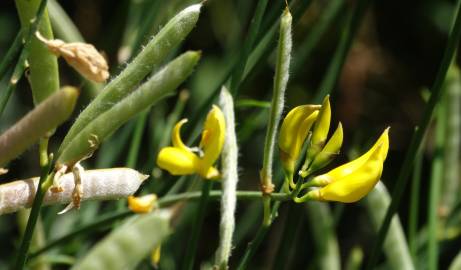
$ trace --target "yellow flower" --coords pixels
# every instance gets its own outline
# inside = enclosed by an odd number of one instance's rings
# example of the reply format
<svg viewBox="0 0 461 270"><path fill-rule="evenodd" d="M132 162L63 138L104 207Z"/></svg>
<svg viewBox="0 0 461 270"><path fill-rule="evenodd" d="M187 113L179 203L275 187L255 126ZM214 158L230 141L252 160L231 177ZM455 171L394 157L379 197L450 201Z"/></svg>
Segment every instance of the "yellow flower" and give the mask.
<svg viewBox="0 0 461 270"><path fill-rule="evenodd" d="M288 113L283 122L281 127L279 139L280 156L284 168L287 173L292 174L297 161L299 158L302 147L310 130L318 115L319 105L304 105L300 106L297 106Z"/></svg>
<svg viewBox="0 0 461 270"><path fill-rule="evenodd" d="M329 132L331 117L331 107L329 99L329 94L324 99L320 110L318 118L314 126L312 136L309 147L307 151L307 155L305 163L303 166L302 170L305 171L318 153L321 151L326 142L327 137Z"/></svg>
<svg viewBox="0 0 461 270"><path fill-rule="evenodd" d="M130 195L128 198L128 205L129 209L135 213L147 213L151 212L154 208L156 204L157 200L157 196L154 194L150 194L139 197L137 197Z"/></svg>
<svg viewBox="0 0 461 270"><path fill-rule="evenodd" d="M186 146L183 142L180 135L180 130L183 124L187 122L187 119L183 119L176 124L172 133L172 147L166 147L161 150L157 158L157 166L168 171L173 175L185 175L197 173L206 179L216 179L220 177L219 171L213 166L220 154L224 143L225 133L225 122L223 113L217 106L213 106L212 110L208 113L202 134L199 150L192 149Z"/></svg>
<svg viewBox="0 0 461 270"><path fill-rule="evenodd" d="M300 175L304 178L316 171L324 167L330 163L339 153L342 145L343 139L343 131L341 123L339 123L337 128L323 149L317 154L312 162L306 171L301 170Z"/></svg>
<svg viewBox="0 0 461 270"><path fill-rule="evenodd" d="M297 203L310 199L324 201L335 201L348 203L358 201L370 192L379 180L383 169L383 163L386 158L389 146L388 129L386 129L370 150L358 158L334 169L325 174L315 177L312 181L305 184L305 187L312 186L321 186L322 188L312 190L302 197L296 199Z"/></svg>

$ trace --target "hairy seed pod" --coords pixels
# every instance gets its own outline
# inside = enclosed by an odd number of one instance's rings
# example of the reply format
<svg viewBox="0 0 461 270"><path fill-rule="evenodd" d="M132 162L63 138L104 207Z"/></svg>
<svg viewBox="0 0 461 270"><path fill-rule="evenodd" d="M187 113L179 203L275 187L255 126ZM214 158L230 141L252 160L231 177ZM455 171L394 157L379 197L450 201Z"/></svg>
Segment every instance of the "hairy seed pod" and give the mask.
<svg viewBox="0 0 461 270"><path fill-rule="evenodd" d="M112 169L101 169L84 171L81 176L83 195L81 201L92 200L112 200L126 197L136 192L142 182L149 177L129 168L114 168ZM0 185L0 215L17 211L23 208L30 208L35 196L39 179L38 176L24 180L20 180L5 184ZM72 192L75 185L74 174L70 173L60 177L60 183L64 192L54 193L49 190L46 192L43 203L44 205L61 204L66 204L72 201Z"/></svg>

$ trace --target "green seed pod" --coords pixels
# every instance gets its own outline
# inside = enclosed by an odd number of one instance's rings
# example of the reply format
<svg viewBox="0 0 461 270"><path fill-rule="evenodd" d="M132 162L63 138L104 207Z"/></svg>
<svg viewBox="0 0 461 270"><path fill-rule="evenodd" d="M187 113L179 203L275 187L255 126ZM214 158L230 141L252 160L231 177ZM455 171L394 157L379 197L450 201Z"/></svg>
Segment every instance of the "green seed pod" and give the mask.
<svg viewBox="0 0 461 270"><path fill-rule="evenodd" d="M0 136L0 167L18 156L35 143L41 138L47 135L47 133L53 130L62 123L69 118L75 106L79 93L77 89L73 87L64 87L63 89L55 93L46 99L20 120L15 125L11 127Z"/></svg>
<svg viewBox="0 0 461 270"><path fill-rule="evenodd" d="M199 16L202 4L197 4L188 7L172 18L121 73L106 85L99 95L88 106L79 116L65 137L60 147L61 153L75 137L94 119L109 109L132 92L137 84L149 74L157 69L161 65L163 60L179 45L195 26Z"/></svg>
<svg viewBox="0 0 461 270"><path fill-rule="evenodd" d="M104 269L118 270L135 269L136 265L152 251L154 247L158 246L166 236L170 233L169 222L171 215L170 211L162 210L143 215L140 215L129 219L121 226L114 231L92 248L84 258L71 268L71 270Z"/></svg>
<svg viewBox="0 0 461 270"><path fill-rule="evenodd" d="M58 152L57 167L64 165L72 165L92 153L103 140L131 118L140 112L167 96L173 94L173 92L192 72L200 57L200 52L195 52L191 51L183 54L171 62L158 72L131 94L91 121L79 132L77 136Z"/></svg>

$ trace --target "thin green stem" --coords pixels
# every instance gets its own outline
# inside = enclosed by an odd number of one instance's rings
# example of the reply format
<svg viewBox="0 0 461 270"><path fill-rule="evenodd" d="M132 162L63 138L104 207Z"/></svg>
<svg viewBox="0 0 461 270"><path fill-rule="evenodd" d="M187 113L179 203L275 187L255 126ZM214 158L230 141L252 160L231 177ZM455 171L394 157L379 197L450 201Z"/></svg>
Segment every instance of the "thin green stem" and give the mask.
<svg viewBox="0 0 461 270"><path fill-rule="evenodd" d="M0 116L1 116L12 93L14 91L19 80L22 76L25 69L25 64L30 52L30 47L31 41L35 32L37 31L39 23L44 13L47 2L47 0L42 0L36 14L35 18L33 19L26 37L25 38L25 42L17 63L13 71L13 73L8 84L7 88L4 93L0 98Z"/></svg>
<svg viewBox="0 0 461 270"><path fill-rule="evenodd" d="M241 260L237 269L239 270L243 270L247 268L249 263L251 259L254 255L261 244L263 240L270 228L274 219L269 219L270 222L267 224L263 223L259 228L255 236L252 241L248 243L248 246L244 255ZM271 215L273 218L276 214L280 205L280 201L276 201L273 205L271 209Z"/></svg>
<svg viewBox="0 0 461 270"><path fill-rule="evenodd" d="M202 190L201 197L199 202L198 211L195 221L191 231L191 235L188 246L186 252L184 264L183 269L188 270L192 270L194 267L195 255L197 251L198 242L201 228L203 227L203 223L205 218L206 211L206 207L208 203L210 192L213 182L205 180L202 185Z"/></svg>
<svg viewBox="0 0 461 270"><path fill-rule="evenodd" d="M16 56L17 56L21 49L22 37L22 28L17 34L12 44L8 50L5 56L3 56L3 59L0 64L0 81L5 76L6 72L12 63Z"/></svg>
<svg viewBox="0 0 461 270"><path fill-rule="evenodd" d="M313 25L305 39L302 41L294 55L294 61L292 69L293 76L304 74L301 72L299 72L310 56L321 39L324 33L328 30L330 26L346 3L345 1L330 1L325 8L320 17L318 21Z"/></svg>
<svg viewBox="0 0 461 270"><path fill-rule="evenodd" d="M38 185L37 191L34 199L29 218L27 224L26 229L19 248L18 251L15 264L15 269L19 270L24 268L25 263L27 259L28 252L32 237L38 217L39 217L40 210L46 190L47 189L42 188L42 184L45 183L48 178L52 178L55 174L49 174L50 169L52 166L52 162L48 162L42 169L40 179Z"/></svg>
<svg viewBox="0 0 461 270"><path fill-rule="evenodd" d="M126 166L130 168L135 168L137 163L139 151L141 144L142 140L142 136L144 131L148 115L149 115L149 110L146 110L139 115L136 120L136 125L133 134L128 155L126 162Z"/></svg>
<svg viewBox="0 0 461 270"><path fill-rule="evenodd" d="M408 230L408 239L410 254L415 265L417 261L417 233L419 214L420 190L422 173L423 153L422 148L420 148L415 159L415 166L413 172L411 189L410 208Z"/></svg>
<svg viewBox="0 0 461 270"><path fill-rule="evenodd" d="M52 241L42 248L33 253L28 257L33 258L55 247L68 242L70 240L80 235L89 233L96 230L110 225L117 221L127 217L134 213L129 210L123 210L119 212L105 216L90 224L82 226L82 227L75 230L66 235ZM166 196L159 199L158 203L158 207L163 208L172 205L172 204L186 200L196 200L201 198L203 192L197 191L193 192L188 192ZM263 194L259 191L237 191L236 197L241 201L252 200L260 200ZM290 200L290 196L284 193L272 193L271 198L276 201L285 201ZM209 199L214 201L221 199L223 193L219 190L212 190L209 194Z"/></svg>
<svg viewBox="0 0 461 270"><path fill-rule="evenodd" d="M353 12L349 16L347 20L346 27L343 31L337 48L325 76L322 81L319 87L319 91L316 95L314 99L314 103L318 103L328 94L332 91L335 86L347 56L352 44L352 42L356 34L371 0L359 0Z"/></svg>
<svg viewBox="0 0 461 270"><path fill-rule="evenodd" d="M449 35L447 44L440 67L437 73L436 78L432 87L431 95L422 117L421 123L413 136L411 141L393 191L392 194L392 200L378 234L378 238L373 247L366 269L370 270L374 267L386 235L392 218L398 208L410 174L413 166L416 154L421 145L425 133L432 118L435 107L443 94L444 90L442 87L443 82L459 42L461 34L461 16L460 12L461 4L461 0L458 0L456 4L454 23Z"/></svg>
<svg viewBox="0 0 461 270"><path fill-rule="evenodd" d="M435 140L435 151L432 163L432 168L429 191L428 212L428 228L427 263L429 270L434 270L438 269L438 233L439 219L437 211L438 209L444 172L444 150L446 127L446 102L442 102L437 108L437 118ZM446 101L445 97L442 101Z"/></svg>
<svg viewBox="0 0 461 270"><path fill-rule="evenodd" d="M243 48L240 55L238 64L235 66L231 82L231 92L235 98L237 96L243 73L244 72L248 57L249 54L252 49L259 31L264 12L266 8L268 0L259 0L257 5L255 11L253 18L250 25L249 34L247 38L243 44Z"/></svg>

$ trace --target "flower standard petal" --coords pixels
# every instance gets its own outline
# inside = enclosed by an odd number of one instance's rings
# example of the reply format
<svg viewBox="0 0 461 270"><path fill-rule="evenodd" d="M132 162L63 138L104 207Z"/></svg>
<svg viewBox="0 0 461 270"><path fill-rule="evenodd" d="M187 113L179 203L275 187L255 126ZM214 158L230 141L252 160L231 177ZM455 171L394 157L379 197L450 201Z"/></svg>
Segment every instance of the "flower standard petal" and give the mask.
<svg viewBox="0 0 461 270"><path fill-rule="evenodd" d="M208 114L205 122L201 140L200 145L204 153L201 159L201 175L207 175L210 168L218 159L222 149L224 143L225 135L225 123L224 116L221 110L216 106L214 104L212 110Z"/></svg>
<svg viewBox="0 0 461 270"><path fill-rule="evenodd" d="M307 156L304 164L302 168L303 171L307 170L311 163L315 157L322 149L325 144L329 131L330 124L331 118L331 107L328 94L324 99L320 110L319 115L314 125L312 136L309 147L307 151Z"/></svg>
<svg viewBox="0 0 461 270"><path fill-rule="evenodd" d="M297 106L288 113L283 122L280 131L279 142L279 146L281 153L281 157L284 168L289 172L293 172L296 160L298 159L303 144L306 139L312 125L317 118L318 112L321 106L317 105L303 105L301 106Z"/></svg>
<svg viewBox="0 0 461 270"><path fill-rule="evenodd" d="M186 175L190 174L197 173L200 164L200 160L198 156L188 150L183 149L178 147L164 147L160 152L157 158L157 165L161 168L167 170L170 174L175 175Z"/></svg>

